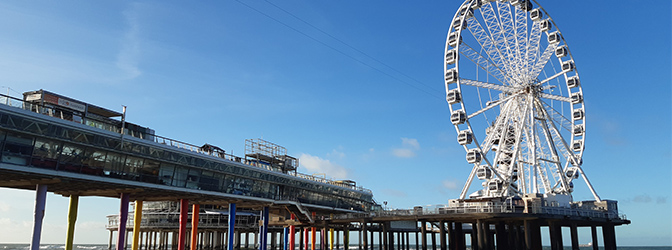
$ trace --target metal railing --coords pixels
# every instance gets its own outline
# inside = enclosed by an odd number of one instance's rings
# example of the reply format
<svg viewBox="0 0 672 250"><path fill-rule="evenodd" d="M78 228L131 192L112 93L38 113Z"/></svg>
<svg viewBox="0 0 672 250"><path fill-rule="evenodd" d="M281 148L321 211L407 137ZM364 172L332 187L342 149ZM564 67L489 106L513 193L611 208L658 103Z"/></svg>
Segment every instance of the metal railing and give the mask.
<svg viewBox="0 0 672 250"><path fill-rule="evenodd" d="M142 229L153 228L176 228L179 223L179 213L151 213L151 214L142 214L141 225ZM211 229L218 228L228 228L228 215L200 213L199 216L199 228L207 228ZM258 217L252 216L242 216L238 215L235 222L236 228L256 228L258 225ZM105 229L111 230L119 229L119 215L107 215L108 222ZM126 225L126 229L132 229L134 224L134 215L129 213ZM189 220L191 222L192 214L189 214Z"/></svg>
<svg viewBox="0 0 672 250"><path fill-rule="evenodd" d="M593 218L616 219L627 220L626 214L620 214L616 211L599 210L551 206L528 206L527 209L523 206L519 206L508 204L499 204L477 205L472 204L470 205L453 206L443 205L438 205L427 208L383 210L368 213L335 215L334 219L353 219L373 217L400 217L407 216L412 217L426 215L453 214L499 213L534 214L544 214L589 217Z"/></svg>

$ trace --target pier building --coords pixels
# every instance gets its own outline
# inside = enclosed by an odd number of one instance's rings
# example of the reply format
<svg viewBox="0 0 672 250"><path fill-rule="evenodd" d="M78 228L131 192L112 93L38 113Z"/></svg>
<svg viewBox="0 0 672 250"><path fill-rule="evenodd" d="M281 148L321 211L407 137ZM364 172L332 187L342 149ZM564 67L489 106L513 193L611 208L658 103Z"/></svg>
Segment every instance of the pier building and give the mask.
<svg viewBox="0 0 672 250"><path fill-rule="evenodd" d="M283 147L260 139L247 140L245 156L235 156L216 146L208 144L198 146L157 135L152 129L128 122L124 119L125 111L118 112L44 90L23 93L23 100L4 95L6 102L0 106L0 186L21 189L37 190L34 232L31 248L36 249L39 245L46 192L51 192L71 198L69 228L73 231L79 196L120 197L119 232L126 232L129 200L140 204L144 201L180 201L179 242L184 247L189 204L196 212L201 204L228 206L228 216L235 218L237 209L254 209L261 212L267 226L269 214L293 214L296 221L314 222L316 216L339 213L367 212L378 208L371 191L358 186L352 180L334 180L296 172L299 160L288 155ZM117 235L117 246L124 246L126 241L124 233ZM135 218L140 218L142 209L136 209ZM232 231L236 219L231 219L229 227ZM72 231L68 235L71 247Z"/></svg>

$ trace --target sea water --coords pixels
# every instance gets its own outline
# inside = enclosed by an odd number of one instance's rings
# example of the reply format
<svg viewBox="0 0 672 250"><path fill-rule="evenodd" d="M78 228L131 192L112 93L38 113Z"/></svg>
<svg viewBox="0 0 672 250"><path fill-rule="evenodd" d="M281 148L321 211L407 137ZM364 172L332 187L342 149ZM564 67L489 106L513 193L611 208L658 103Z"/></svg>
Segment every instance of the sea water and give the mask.
<svg viewBox="0 0 672 250"><path fill-rule="evenodd" d="M75 244L72 250L108 250L107 244ZM619 246L618 249L627 250L672 250L672 246L664 247L638 246ZM30 248L29 244L0 244L0 250L29 250ZM40 250L61 250L65 249L65 244L40 244ZM360 248L356 245L351 245L348 250L357 250ZM580 249L592 250L592 247L581 247ZM544 250L551 249L550 245L543 248ZM571 250L571 247L564 246L564 249ZM415 250L415 247L412 246L410 250ZM126 248L130 250L130 245ZM378 249L378 247L374 246L374 249ZM599 247L599 249L603 249L603 247ZM294 248L298 250L298 247ZM471 249L468 246L467 249ZM342 248L338 250L343 250ZM144 248L141 250L145 250Z"/></svg>

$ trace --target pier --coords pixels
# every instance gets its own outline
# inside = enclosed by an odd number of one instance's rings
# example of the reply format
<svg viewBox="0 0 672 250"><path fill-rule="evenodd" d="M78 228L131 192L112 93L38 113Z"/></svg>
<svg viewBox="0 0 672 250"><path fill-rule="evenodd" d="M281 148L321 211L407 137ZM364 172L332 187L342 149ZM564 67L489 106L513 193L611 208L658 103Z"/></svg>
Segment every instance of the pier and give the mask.
<svg viewBox="0 0 672 250"><path fill-rule="evenodd" d="M327 250L344 249L356 244L360 250L410 250L414 241L416 249L542 249L541 228L548 228L552 249L563 249L562 228L570 228L572 249L579 249L578 228L590 228L594 250L598 248L597 228L601 228L604 249L616 249L615 227L631 223L624 215L619 215L616 201L601 200L560 204L552 195L526 194L521 197L490 197L452 200L444 206L430 209L420 207L404 210L385 210L373 200L373 193L350 180L335 180L297 173L298 160L288 155L283 147L260 139L246 141L246 156L229 155L221 148L208 144L198 146L156 135L153 130L125 121L123 114L46 91L25 92L23 100L4 96L12 101L0 106L0 187L36 190L35 216L31 250L39 249L42 216L44 212L46 192L53 192L70 198L66 250L72 249L79 196L116 197L120 200L118 215L108 215L109 249L123 250L131 243L130 249L166 249L177 250L192 249Z"/></svg>

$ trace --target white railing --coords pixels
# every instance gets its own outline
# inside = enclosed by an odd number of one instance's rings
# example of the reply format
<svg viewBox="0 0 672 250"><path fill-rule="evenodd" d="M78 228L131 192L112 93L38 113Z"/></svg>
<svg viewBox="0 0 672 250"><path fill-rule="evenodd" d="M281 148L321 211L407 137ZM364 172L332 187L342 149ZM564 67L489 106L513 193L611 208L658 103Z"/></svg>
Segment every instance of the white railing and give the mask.
<svg viewBox="0 0 672 250"><path fill-rule="evenodd" d="M626 214L620 214L616 211L585 209L565 207L541 206L528 206L527 210L522 206L517 206L506 204L490 204L486 205L478 204L471 204L467 205L454 206L442 205L433 205L427 208L407 209L384 210L360 214L345 214L336 216L335 219L363 218L374 217L400 217L407 216L412 217L426 215L451 214L466 214L489 213L543 214L558 215L577 216L595 218L616 219L627 220Z"/></svg>

